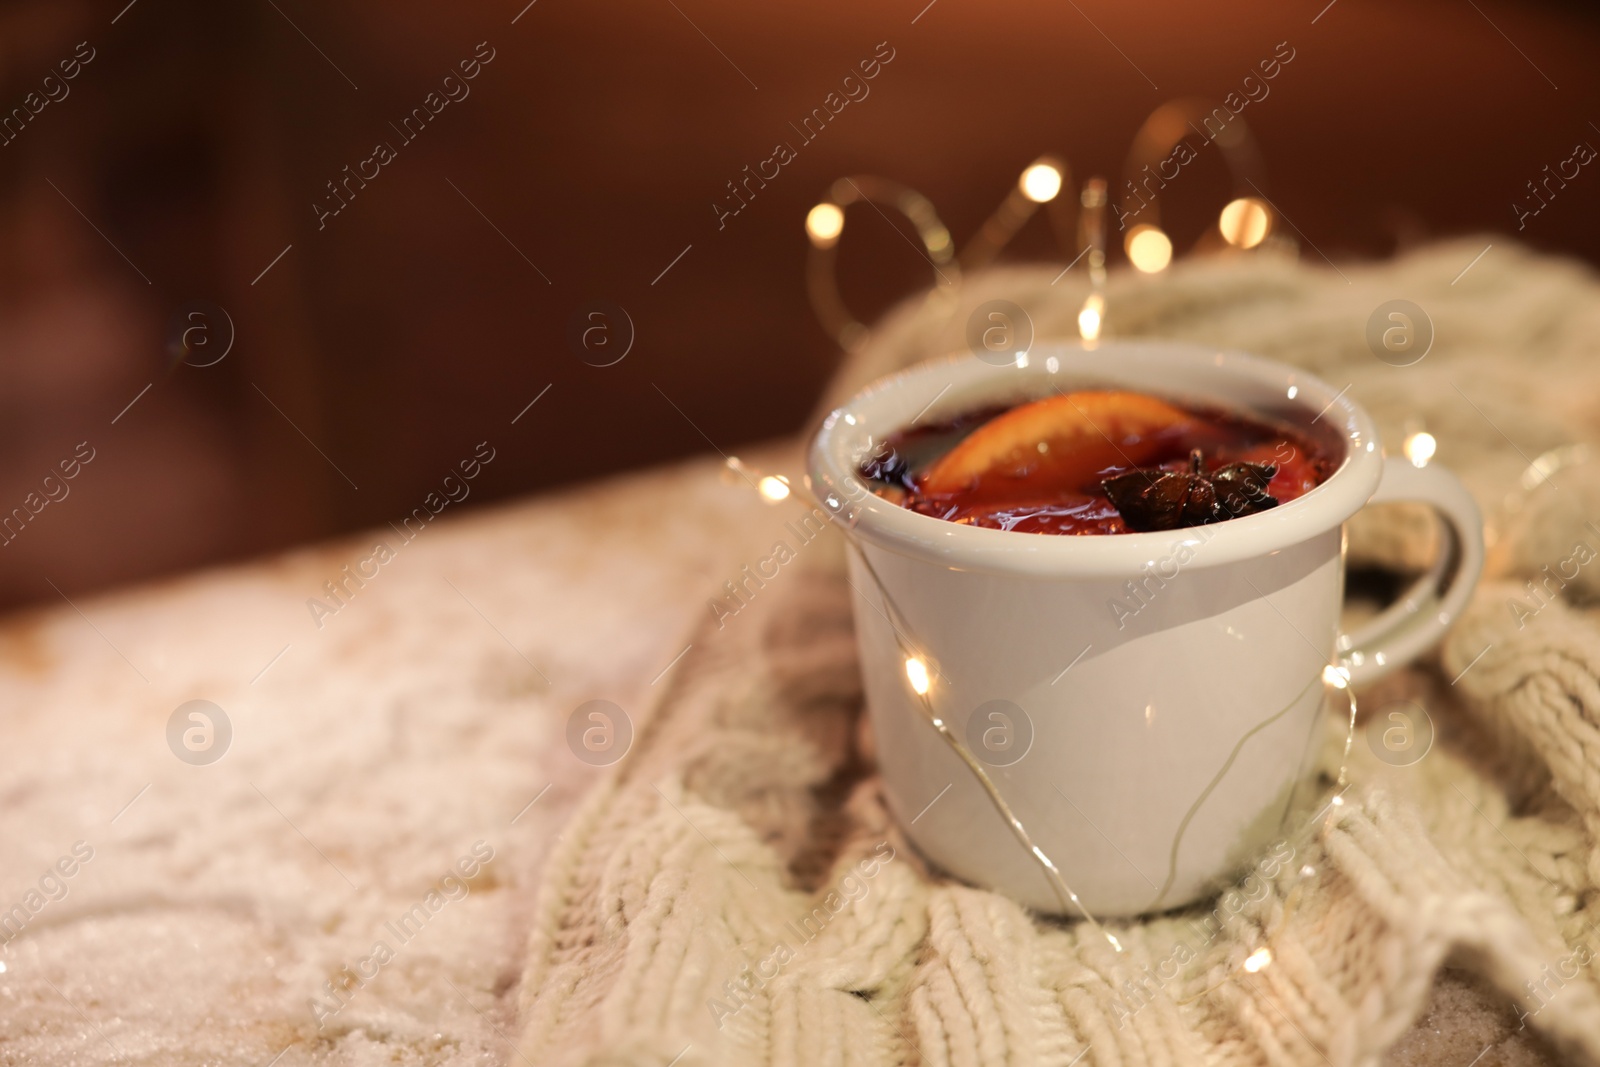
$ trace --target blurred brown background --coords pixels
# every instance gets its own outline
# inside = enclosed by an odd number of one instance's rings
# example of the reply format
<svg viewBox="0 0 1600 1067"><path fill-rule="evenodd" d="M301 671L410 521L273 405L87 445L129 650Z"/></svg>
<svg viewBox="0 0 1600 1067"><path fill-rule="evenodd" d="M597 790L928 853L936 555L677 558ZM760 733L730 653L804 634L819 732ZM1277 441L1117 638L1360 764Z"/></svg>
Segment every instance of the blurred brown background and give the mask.
<svg viewBox="0 0 1600 1067"><path fill-rule="evenodd" d="M86 440L95 458L0 549L0 604L20 603L137 579L399 519L486 439L496 451L465 506L758 439L798 429L838 357L803 296L804 212L840 174L878 172L926 192L962 244L1040 152L1064 153L1079 174L1119 175L1131 134L1152 107L1177 96L1223 97L1285 40L1296 56L1246 114L1267 158L1268 192L1309 239L1334 258L1377 257L1434 235L1516 228L1511 203L1583 139L1599 145L1600 19L1591 5L1482 0L1169 2L908 0L762 5L706 0L309 5L305 0L120 0L107 4L36 0L0 6L0 109L24 108L0 140L0 515L43 497L43 479ZM872 212L853 212L841 260L845 290L863 318L925 283L926 264ZM895 57L840 116L721 230L712 206L746 164L754 166L885 40ZM1583 171L1518 237L1538 247L1600 263L1600 175ZM624 306L638 333L627 359L603 369L581 363L566 340L575 309L596 299ZM168 345L192 300L224 308L236 335L227 357L209 368L174 363ZM1162 207L1181 254L1226 198L1225 170L1210 159ZM408 144L394 128L464 60L493 51L462 99L450 103ZM398 153L321 228L314 206L382 140ZM1055 257L1044 221L1036 219L1007 254ZM218 353L228 327L212 311L207 336ZM68 82L61 64L93 53Z"/></svg>

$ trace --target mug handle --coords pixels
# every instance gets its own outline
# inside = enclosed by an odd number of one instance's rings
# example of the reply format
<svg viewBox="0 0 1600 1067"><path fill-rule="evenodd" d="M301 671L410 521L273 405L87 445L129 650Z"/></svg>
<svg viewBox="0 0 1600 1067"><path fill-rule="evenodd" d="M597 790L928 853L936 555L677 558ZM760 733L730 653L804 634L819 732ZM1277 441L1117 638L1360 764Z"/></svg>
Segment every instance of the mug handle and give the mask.
<svg viewBox="0 0 1600 1067"><path fill-rule="evenodd" d="M1474 500L1456 476L1445 468L1433 466L1419 468L1400 457L1386 457L1379 487L1368 503L1419 502L1432 506L1442 521L1444 539L1437 559L1397 602L1368 622L1337 639L1336 663L1348 672L1353 685L1366 685L1409 661L1439 641L1466 606L1485 563L1482 517Z"/></svg>

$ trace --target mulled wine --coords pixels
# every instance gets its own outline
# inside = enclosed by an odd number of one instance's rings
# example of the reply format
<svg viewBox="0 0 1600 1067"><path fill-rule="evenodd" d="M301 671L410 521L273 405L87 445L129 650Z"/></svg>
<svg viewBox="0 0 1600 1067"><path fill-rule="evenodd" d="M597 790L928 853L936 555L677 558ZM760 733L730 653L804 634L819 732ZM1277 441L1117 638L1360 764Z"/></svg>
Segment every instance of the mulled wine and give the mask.
<svg viewBox="0 0 1600 1067"><path fill-rule="evenodd" d="M1083 390L1017 404L983 408L934 425L909 427L889 435L859 470L877 494L913 511L955 523L1022 532L1068 535L1116 534L1206 525L1270 509L1311 491L1331 474L1338 462L1328 446L1290 425L1235 412L1181 405L1149 395L1125 391Z"/></svg>

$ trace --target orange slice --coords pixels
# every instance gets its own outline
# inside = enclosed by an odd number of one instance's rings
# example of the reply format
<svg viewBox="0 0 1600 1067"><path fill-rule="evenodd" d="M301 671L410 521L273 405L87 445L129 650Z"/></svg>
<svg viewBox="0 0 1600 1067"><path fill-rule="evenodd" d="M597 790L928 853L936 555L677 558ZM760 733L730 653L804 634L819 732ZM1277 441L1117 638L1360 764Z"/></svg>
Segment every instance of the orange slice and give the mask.
<svg viewBox="0 0 1600 1067"><path fill-rule="evenodd" d="M1011 493L1020 488L1082 489L1107 467L1131 467L1145 465L1179 436L1200 425L1200 418L1155 398L1136 393L1113 391L1078 391L1021 405L986 423L937 461L924 476L921 491L933 495L973 491Z"/></svg>

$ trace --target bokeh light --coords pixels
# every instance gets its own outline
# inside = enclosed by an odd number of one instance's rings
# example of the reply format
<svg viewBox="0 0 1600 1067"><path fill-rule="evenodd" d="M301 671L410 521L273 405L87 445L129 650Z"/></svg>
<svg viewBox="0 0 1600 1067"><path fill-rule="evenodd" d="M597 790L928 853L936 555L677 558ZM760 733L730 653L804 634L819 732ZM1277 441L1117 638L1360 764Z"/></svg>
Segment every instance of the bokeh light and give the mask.
<svg viewBox="0 0 1600 1067"><path fill-rule="evenodd" d="M1223 209L1219 218L1219 229L1224 239L1232 246L1243 249L1254 248L1262 242L1270 231L1271 217L1267 205L1260 199L1253 197L1245 197L1232 200Z"/></svg>
<svg viewBox="0 0 1600 1067"><path fill-rule="evenodd" d="M1090 293L1078 315L1078 324L1080 335L1085 341L1096 341L1101 333L1104 304L1103 296L1099 293Z"/></svg>
<svg viewBox="0 0 1600 1067"><path fill-rule="evenodd" d="M1410 434L1405 440L1403 447L1406 456L1414 466L1421 468L1426 466L1437 451L1437 441L1433 435L1425 431Z"/></svg>
<svg viewBox="0 0 1600 1067"><path fill-rule="evenodd" d="M1166 268L1171 261L1173 251L1171 241L1163 231L1152 225L1135 226L1129 233L1125 245L1128 256L1134 267L1144 273L1157 273Z"/></svg>
<svg viewBox="0 0 1600 1067"><path fill-rule="evenodd" d="M930 677L926 664L918 657L907 657L905 664L905 668L908 679L914 691L919 695L925 695L930 689Z"/></svg>
<svg viewBox="0 0 1600 1067"><path fill-rule="evenodd" d="M832 203L823 202L816 205L807 213L805 224L806 231L813 245L819 248L828 248L834 245L842 232L844 221L844 212L840 207Z"/></svg>
<svg viewBox="0 0 1600 1067"><path fill-rule="evenodd" d="M762 497L770 503L776 503L789 497L791 491L787 480L781 476L766 475L759 480L757 488Z"/></svg>
<svg viewBox="0 0 1600 1067"><path fill-rule="evenodd" d="M1042 204L1053 200L1059 193L1062 187L1063 180L1061 171L1055 165L1040 161L1026 168L1020 177L1019 186L1024 195L1031 201Z"/></svg>

